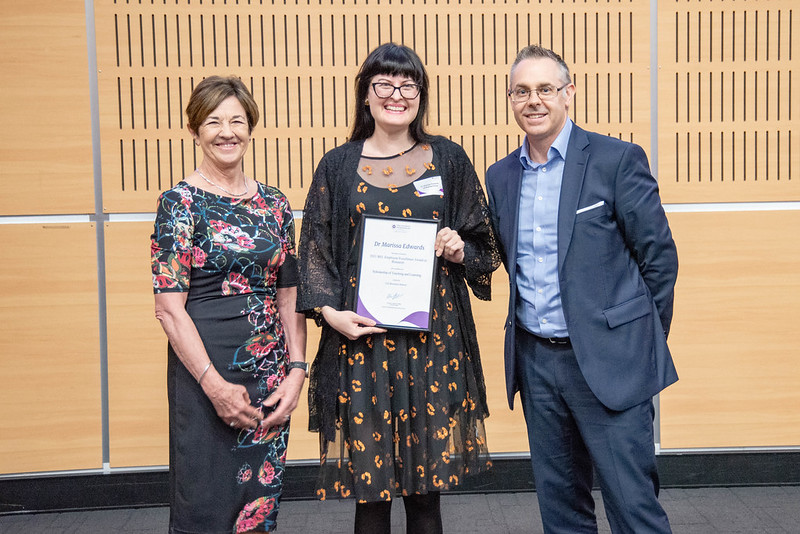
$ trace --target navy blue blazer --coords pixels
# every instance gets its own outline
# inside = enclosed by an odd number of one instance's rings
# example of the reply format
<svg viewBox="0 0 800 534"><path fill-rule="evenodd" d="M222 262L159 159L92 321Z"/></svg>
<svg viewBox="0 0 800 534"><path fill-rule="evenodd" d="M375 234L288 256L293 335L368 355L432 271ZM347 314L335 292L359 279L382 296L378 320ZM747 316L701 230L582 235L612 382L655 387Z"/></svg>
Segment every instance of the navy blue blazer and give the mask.
<svg viewBox="0 0 800 534"><path fill-rule="evenodd" d="M659 196L657 183L651 173L645 152L639 146L573 126L567 151L558 211L558 272L563 310L572 345L584 377L597 398L609 409L623 410L647 400L678 379L666 341L672 317L674 289L678 267L677 252ZM503 262L509 275L510 293L507 319L505 325L505 373L509 406L513 409L514 396L519 387L515 371L516 289L516 260L519 201L523 170L518 149L486 170L486 184L490 208Z"/></svg>

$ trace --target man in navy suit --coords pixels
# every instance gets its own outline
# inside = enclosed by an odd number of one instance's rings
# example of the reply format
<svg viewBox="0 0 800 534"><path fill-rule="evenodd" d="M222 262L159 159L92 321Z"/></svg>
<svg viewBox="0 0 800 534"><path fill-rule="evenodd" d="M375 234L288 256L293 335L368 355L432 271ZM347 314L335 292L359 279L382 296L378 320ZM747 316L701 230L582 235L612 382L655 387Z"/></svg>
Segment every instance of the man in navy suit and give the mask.
<svg viewBox="0 0 800 534"><path fill-rule="evenodd" d="M505 368L509 406L519 390L527 426L536 487L545 533L597 533L597 526L591 489L595 470L613 533L670 533L669 521L657 498L659 487L653 434L654 395L678 379L666 341L672 316L674 287L678 266L676 249L645 152L637 145L581 129L569 119L568 110L575 91L567 64L555 53L539 46L528 46L519 53L511 69L508 97L517 123L526 134L522 146L487 170L486 183L492 217L510 284L509 310L505 326Z"/></svg>

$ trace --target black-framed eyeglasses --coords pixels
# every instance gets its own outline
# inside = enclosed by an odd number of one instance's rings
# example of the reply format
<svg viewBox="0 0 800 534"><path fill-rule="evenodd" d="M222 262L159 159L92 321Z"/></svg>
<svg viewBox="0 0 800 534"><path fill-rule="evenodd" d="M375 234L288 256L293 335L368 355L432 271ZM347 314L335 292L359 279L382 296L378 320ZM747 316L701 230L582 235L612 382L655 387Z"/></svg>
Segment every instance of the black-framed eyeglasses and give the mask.
<svg viewBox="0 0 800 534"><path fill-rule="evenodd" d="M383 82L377 82L371 84L371 85L376 96L380 98L391 98L396 91L400 92L401 97L411 100L418 97L421 89L419 85L411 83L399 86L395 86L389 83Z"/></svg>
<svg viewBox="0 0 800 534"><path fill-rule="evenodd" d="M519 87L508 91L508 95L513 103L519 103L528 102L532 94L536 94L539 99L543 101L551 100L555 98L561 90L571 84L569 82L557 88L555 86L547 85L534 89Z"/></svg>

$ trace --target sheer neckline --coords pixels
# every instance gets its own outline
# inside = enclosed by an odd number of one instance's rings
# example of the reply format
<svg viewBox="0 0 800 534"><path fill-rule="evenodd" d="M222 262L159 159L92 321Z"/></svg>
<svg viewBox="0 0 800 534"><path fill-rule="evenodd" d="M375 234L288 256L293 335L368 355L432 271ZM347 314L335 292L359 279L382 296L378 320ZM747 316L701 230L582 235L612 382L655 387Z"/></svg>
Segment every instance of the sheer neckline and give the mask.
<svg viewBox="0 0 800 534"><path fill-rule="evenodd" d="M410 148L393 155L389 156L369 156L362 153L361 157L362 159L379 160L387 160L396 158L408 153L415 149L420 143L417 140Z"/></svg>
<svg viewBox="0 0 800 534"><path fill-rule="evenodd" d="M417 142L410 149L389 157L370 157L362 155L359 161L358 174L362 181L373 186L390 189L408 184L414 181L426 172L435 169L433 162L433 152L430 144Z"/></svg>

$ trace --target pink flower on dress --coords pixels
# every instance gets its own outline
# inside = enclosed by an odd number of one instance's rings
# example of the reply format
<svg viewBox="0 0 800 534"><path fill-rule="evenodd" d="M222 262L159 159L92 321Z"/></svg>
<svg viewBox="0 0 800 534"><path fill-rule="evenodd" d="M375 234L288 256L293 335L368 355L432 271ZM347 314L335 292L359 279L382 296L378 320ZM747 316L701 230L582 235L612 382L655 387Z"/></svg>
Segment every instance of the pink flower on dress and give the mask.
<svg viewBox="0 0 800 534"><path fill-rule="evenodd" d="M158 289L173 288L178 286L177 281L173 278L169 276L162 274L153 274L152 276L153 284L154 288Z"/></svg>
<svg viewBox="0 0 800 534"><path fill-rule="evenodd" d="M260 195L256 195L251 198L248 208L249 212L260 217L264 217L268 211L268 206L265 199Z"/></svg>
<svg viewBox="0 0 800 534"><path fill-rule="evenodd" d="M245 463L239 470L237 474L237 481L239 484L243 484L247 482L251 479L253 474L252 469L248 463Z"/></svg>
<svg viewBox="0 0 800 534"><path fill-rule="evenodd" d="M277 345L277 340L272 336L266 333L262 333L252 337L248 341L250 342L246 347L247 352L251 354L256 358L262 358L268 355Z"/></svg>
<svg viewBox="0 0 800 534"><path fill-rule="evenodd" d="M222 284L222 295L234 295L252 292L248 279L243 275L239 273L229 273L228 277Z"/></svg>
<svg viewBox="0 0 800 534"><path fill-rule="evenodd" d="M259 482L263 485L267 485L271 483L274 479L275 475L275 470L271 463L267 459L265 461L259 470L259 474L258 478Z"/></svg>
<svg viewBox="0 0 800 534"><path fill-rule="evenodd" d="M187 208L191 207L192 201L192 196L191 192L186 189L180 189L181 204Z"/></svg>
<svg viewBox="0 0 800 534"><path fill-rule="evenodd" d="M246 233L240 228L219 220L209 220L209 226L213 229L211 237L214 244L221 246L224 250L231 250L237 252L243 252L254 248L254 242L251 236Z"/></svg>
<svg viewBox="0 0 800 534"><path fill-rule="evenodd" d="M268 434L270 428L264 427L266 426L259 425L256 429L253 435L253 443L260 443L263 438Z"/></svg>
<svg viewBox="0 0 800 534"><path fill-rule="evenodd" d="M238 517L234 528L237 534L252 531L260 525L275 507L275 498L261 497L246 505L240 513Z"/></svg>
<svg viewBox="0 0 800 534"><path fill-rule="evenodd" d="M264 444L270 442L279 437L283 429L282 426L267 427L265 426L259 426L252 434L252 442L255 444Z"/></svg>
<svg viewBox="0 0 800 534"><path fill-rule="evenodd" d="M251 199L251 205L252 205L259 209L264 209L268 207L266 201L262 196L258 195Z"/></svg>
<svg viewBox="0 0 800 534"><path fill-rule="evenodd" d="M193 266L195 267L202 268L207 260L207 255L205 251L199 247L193 247L192 250Z"/></svg>
<svg viewBox="0 0 800 534"><path fill-rule="evenodd" d="M153 273L153 284L156 289L173 288L182 285L187 288L189 284L188 265L189 267L190 257L188 253L179 252L169 254L167 261L160 261L154 260L152 267Z"/></svg>
<svg viewBox="0 0 800 534"><path fill-rule="evenodd" d="M279 205L276 201L271 208L271 212L276 221L279 225L283 225L284 209L284 205Z"/></svg>
<svg viewBox="0 0 800 534"><path fill-rule="evenodd" d="M249 235L243 234L238 234L240 235L236 235L236 240L238 245L243 248L253 248L247 245L251 245L253 241L251 237Z"/></svg>
<svg viewBox="0 0 800 534"><path fill-rule="evenodd" d="M270 391L274 390L278 383L279 382L281 381L281 377L277 374L270 374L267 379L267 389Z"/></svg>

